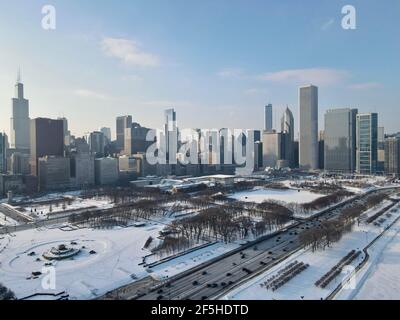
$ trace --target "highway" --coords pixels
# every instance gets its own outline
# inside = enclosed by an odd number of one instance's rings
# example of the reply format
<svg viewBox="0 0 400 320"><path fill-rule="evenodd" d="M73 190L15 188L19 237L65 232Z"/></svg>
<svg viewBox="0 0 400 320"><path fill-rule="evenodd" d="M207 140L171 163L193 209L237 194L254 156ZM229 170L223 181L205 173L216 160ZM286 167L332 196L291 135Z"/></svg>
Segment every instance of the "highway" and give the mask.
<svg viewBox="0 0 400 320"><path fill-rule="evenodd" d="M299 235L303 230L317 225L322 221L333 219L340 215L342 210L365 197L367 194L391 191L386 189L372 191L361 195L327 209L311 219L297 222L292 226L265 239L228 254L216 260L191 269L163 282L148 281L144 284L141 282L133 283L123 288L123 295L119 289L114 291L114 298L118 294L118 299L168 300L182 300L186 299L199 300L218 298L239 284L247 281L252 277L267 270L277 263L285 259L300 248ZM113 297L113 292L109 293L109 298Z"/></svg>

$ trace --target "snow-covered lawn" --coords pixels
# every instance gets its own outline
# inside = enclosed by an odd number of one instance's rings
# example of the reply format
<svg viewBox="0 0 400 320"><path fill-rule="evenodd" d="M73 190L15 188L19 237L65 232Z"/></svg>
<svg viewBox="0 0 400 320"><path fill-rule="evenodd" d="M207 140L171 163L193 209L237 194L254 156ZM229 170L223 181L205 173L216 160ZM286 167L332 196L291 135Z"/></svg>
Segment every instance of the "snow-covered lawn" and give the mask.
<svg viewBox="0 0 400 320"><path fill-rule="evenodd" d="M36 293L57 293L65 290L70 295L70 299L89 299L103 294L112 289L132 282L134 277L141 278L148 275L145 269L138 264L142 262L142 257L150 253L142 248L149 236L156 237L163 226L156 224L149 224L143 228L137 228L133 227L104 230L80 229L72 231L63 231L59 229L38 229L24 231L11 235L1 236L0 241L0 282L14 291L18 299ZM47 261L41 257L44 252L60 244L64 244L81 249L80 253L72 259L60 261L53 263L56 271L56 290L44 290L41 285L43 276L28 280L32 272L40 272ZM95 250L96 254L89 254L91 250Z"/></svg>
<svg viewBox="0 0 400 320"><path fill-rule="evenodd" d="M58 204L53 203L51 204L34 204L21 207L23 208L22 212L26 214L34 217L39 219L43 219L56 215L61 214L65 211L70 211L82 209L95 207L101 209L105 209L113 207L113 204L108 200L88 199L84 199L72 197L70 200L66 199L62 199L58 200Z"/></svg>
<svg viewBox="0 0 400 320"><path fill-rule="evenodd" d="M327 287L323 289L313 284L318 280L352 250L360 251L384 230L383 229L394 221L400 214L400 209L398 208L397 212L393 213L391 217L385 217L386 221L379 227L369 224L370 225L362 224L354 227L354 231L344 236L340 241L323 251L318 251L314 253L309 249L302 249L274 267L228 293L223 299L236 300L249 300L253 299L262 300L294 300L307 299L318 300L327 298L332 291L343 281L351 279L348 273L343 273L337 276ZM296 261L309 264L309 268L296 276L276 291L268 290L260 285L290 263ZM395 262L400 262L400 251L397 251L397 260L393 260L393 256L400 245L400 240L397 244L393 244L392 255L387 256L387 263L386 270L392 275L391 282L399 278L398 271L398 267ZM363 253L351 263L354 268L358 264L365 258ZM374 296L371 290L376 282L382 279L376 279L370 283L373 283L365 293ZM352 290L348 289L343 289L342 298L347 299ZM391 238L390 234L392 229L391 229L380 239L386 239ZM387 280L381 286L383 292L387 289ZM398 291L397 298L400 298L400 291ZM400 228L400 221L396 229ZM395 292L394 285L392 285L393 292ZM371 264L374 264L373 259L371 259ZM398 290L400 285L395 285ZM377 252L383 248L376 249Z"/></svg>
<svg viewBox="0 0 400 320"><path fill-rule="evenodd" d="M323 194L319 194L301 190L289 189L284 190L274 189L255 188L255 189L250 191L238 192L231 195L230 198L240 201L260 203L267 200L271 200L282 201L288 203L297 203L301 204L303 203L307 203L324 196Z"/></svg>

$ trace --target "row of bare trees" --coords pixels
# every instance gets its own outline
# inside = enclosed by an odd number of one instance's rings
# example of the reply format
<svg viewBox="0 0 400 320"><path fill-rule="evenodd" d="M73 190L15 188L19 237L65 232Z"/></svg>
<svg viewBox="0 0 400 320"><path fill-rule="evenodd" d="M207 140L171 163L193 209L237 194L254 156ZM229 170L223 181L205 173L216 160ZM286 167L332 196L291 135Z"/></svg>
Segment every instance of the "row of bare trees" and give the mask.
<svg viewBox="0 0 400 320"><path fill-rule="evenodd" d="M345 190L341 190L332 194L322 197L316 199L308 203L302 204L301 206L304 210L308 211L317 210L328 207L329 206L333 204L337 203L347 197L354 195L354 193Z"/></svg>
<svg viewBox="0 0 400 320"><path fill-rule="evenodd" d="M353 224L351 221L347 221L343 219L337 219L333 220L327 221L322 222L319 227L312 228L304 231L300 234L299 239L301 243L304 247L311 247L313 252L328 247L333 243L339 241L345 233L350 232L352 229Z"/></svg>
<svg viewBox="0 0 400 320"><path fill-rule="evenodd" d="M273 202L266 202L250 207L249 203L234 202L222 205L209 207L202 210L197 215L175 221L171 224L171 228L180 236L198 241L205 237L212 238L226 242L230 242L237 239L243 239L252 236L258 237L263 234L268 230L272 230L280 227L289 221L292 216L292 212L285 207Z"/></svg>
<svg viewBox="0 0 400 320"><path fill-rule="evenodd" d="M377 205L387 198L387 194L383 193L373 194L368 196L361 202L357 202L350 206L349 206L342 210L340 217L335 219L321 222L320 225L302 232L299 237L301 244L305 247L311 247L312 251L314 252L320 249L324 249L333 243L339 241L345 233L347 233L351 231L355 222L363 212Z"/></svg>

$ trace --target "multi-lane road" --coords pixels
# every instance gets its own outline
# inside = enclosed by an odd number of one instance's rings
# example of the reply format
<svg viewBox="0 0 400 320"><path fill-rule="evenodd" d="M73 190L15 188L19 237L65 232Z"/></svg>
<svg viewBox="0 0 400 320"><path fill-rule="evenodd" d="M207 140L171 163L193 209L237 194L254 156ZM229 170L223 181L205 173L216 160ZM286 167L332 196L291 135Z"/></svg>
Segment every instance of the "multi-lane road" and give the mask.
<svg viewBox="0 0 400 320"><path fill-rule="evenodd" d="M390 189L372 191L356 197L325 210L308 220L298 221L294 225L264 239L247 245L220 258L189 270L163 282L148 281L142 281L126 286L122 290L118 289L109 293L109 298L157 300L177 300L190 299L194 300L213 299L220 297L230 290L254 276L267 270L302 247L298 236L303 230L314 227L323 221L335 218L340 215L343 209L362 199L368 194L380 192L390 192Z"/></svg>

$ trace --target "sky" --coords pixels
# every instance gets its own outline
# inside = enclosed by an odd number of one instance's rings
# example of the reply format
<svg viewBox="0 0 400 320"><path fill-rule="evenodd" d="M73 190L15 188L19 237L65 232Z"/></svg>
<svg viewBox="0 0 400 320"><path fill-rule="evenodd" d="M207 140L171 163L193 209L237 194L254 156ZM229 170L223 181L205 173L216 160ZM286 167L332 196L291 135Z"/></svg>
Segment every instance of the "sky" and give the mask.
<svg viewBox="0 0 400 320"><path fill-rule="evenodd" d="M104 126L111 127L114 135L116 116L130 114L137 123L152 128L162 128L163 110L170 106L176 109L179 128L263 128L263 106L271 102L274 107L274 126L279 129L280 118L287 104L293 112L297 132L298 128L298 87L310 83L319 86L319 127L323 129L323 117L326 109L348 107L358 108L360 112L378 112L380 125L385 126L386 132L400 131L400 81L400 0L354 0L283 0L279 1L261 0L80 0L44 1L0 0L0 131L9 132L12 97L18 69L20 68L26 96L30 101L30 117L67 117L72 134L79 136ZM356 30L342 29L342 6L352 4L356 10ZM42 29L43 5L52 5L56 10L56 30Z"/></svg>

